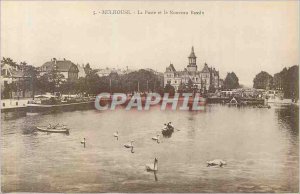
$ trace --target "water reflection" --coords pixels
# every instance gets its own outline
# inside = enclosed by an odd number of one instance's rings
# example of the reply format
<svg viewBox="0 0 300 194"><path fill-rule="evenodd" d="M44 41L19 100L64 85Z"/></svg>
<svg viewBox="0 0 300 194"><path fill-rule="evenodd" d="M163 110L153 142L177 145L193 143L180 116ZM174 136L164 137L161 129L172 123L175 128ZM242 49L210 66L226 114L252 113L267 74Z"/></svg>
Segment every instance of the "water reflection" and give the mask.
<svg viewBox="0 0 300 194"><path fill-rule="evenodd" d="M155 171L153 172L155 181L158 181L157 174L157 172Z"/></svg>
<svg viewBox="0 0 300 194"><path fill-rule="evenodd" d="M286 107L280 107L274 110L277 116L278 122L281 126L282 124L282 129L286 129L287 130L294 136L299 134L299 108L296 106L290 106Z"/></svg>

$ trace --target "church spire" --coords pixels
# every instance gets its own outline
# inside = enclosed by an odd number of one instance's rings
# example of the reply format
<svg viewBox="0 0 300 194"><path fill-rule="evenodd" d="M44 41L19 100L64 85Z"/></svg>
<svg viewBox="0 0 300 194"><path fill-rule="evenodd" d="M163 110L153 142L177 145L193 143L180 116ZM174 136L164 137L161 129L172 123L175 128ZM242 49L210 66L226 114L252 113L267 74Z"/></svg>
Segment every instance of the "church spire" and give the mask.
<svg viewBox="0 0 300 194"><path fill-rule="evenodd" d="M194 51L194 47L192 46L191 52L189 56L189 58L197 58L195 55Z"/></svg>
<svg viewBox="0 0 300 194"><path fill-rule="evenodd" d="M194 47L192 46L191 52L188 58L189 60L188 70L191 71L197 71L196 58L197 58L194 52Z"/></svg>

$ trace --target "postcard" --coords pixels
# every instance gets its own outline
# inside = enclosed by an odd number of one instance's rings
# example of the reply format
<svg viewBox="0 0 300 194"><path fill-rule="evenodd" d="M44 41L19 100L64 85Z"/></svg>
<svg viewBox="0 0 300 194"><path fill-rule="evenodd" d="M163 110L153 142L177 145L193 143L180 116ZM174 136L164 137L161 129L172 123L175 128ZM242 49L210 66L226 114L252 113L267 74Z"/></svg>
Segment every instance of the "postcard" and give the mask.
<svg viewBox="0 0 300 194"><path fill-rule="evenodd" d="M6 193L226 193L299 193L299 1L120 1L37 1L1 1L1 192Z"/></svg>

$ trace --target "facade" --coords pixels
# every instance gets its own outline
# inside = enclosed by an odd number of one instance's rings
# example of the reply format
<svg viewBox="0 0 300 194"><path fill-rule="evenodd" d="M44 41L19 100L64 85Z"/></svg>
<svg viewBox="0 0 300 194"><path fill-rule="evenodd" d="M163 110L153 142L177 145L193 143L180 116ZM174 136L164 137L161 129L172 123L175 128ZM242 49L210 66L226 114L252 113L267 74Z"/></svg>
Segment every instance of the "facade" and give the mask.
<svg viewBox="0 0 300 194"><path fill-rule="evenodd" d="M77 64L78 72L78 78L82 78L81 77L83 78L86 77L86 71L84 65L81 65Z"/></svg>
<svg viewBox="0 0 300 194"><path fill-rule="evenodd" d="M56 70L60 73L64 75L65 80L74 81L75 81L78 79L78 75L79 71L77 65L76 65L72 62L69 60L63 59L65 60L58 60L54 58L49 61L43 64L39 69L40 75L42 75L56 68Z"/></svg>
<svg viewBox="0 0 300 194"><path fill-rule="evenodd" d="M173 65L174 64L170 64L167 68L164 74L164 85L165 87L168 83L170 84L174 87L177 92L180 86L181 85L186 86L189 82L193 84L193 87L196 91L204 93L205 92L218 90L220 86L219 79L220 81L219 75L219 71L216 71L215 68L209 67L205 62L204 67L200 70L198 70L198 68L196 60L197 58L194 52L193 46L190 54L188 58L188 62L189 62L186 68L182 71L177 71Z"/></svg>

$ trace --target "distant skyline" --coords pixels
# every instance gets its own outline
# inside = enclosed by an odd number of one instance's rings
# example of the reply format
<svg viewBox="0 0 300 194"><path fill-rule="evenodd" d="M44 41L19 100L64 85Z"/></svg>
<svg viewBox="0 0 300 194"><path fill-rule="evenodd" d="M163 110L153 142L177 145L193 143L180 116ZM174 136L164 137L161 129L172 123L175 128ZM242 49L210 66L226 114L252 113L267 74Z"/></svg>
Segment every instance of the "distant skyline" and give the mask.
<svg viewBox="0 0 300 194"><path fill-rule="evenodd" d="M131 1L124 2L120 1L107 2L103 1L57 1L53 2L49 1L42 2L36 1L21 2L17 1L10 2L1 0L1 57L9 57L18 62L24 61L35 66L39 66L53 58L61 59L65 58L75 63L82 64L90 63L92 68L124 68L128 67L132 69L149 68L162 72L171 62L177 70L183 70L188 64L188 56L193 45L197 59L198 70L202 69L205 62L220 71L220 75L223 80L228 72L235 72L239 78L241 84L251 87L254 76L261 71L266 71L272 75L280 71L285 67L289 67L293 65L299 65L299 1L274 1L266 2L234 1L230 2L218 1L204 1L200 2L194 1L166 1L162 2L152 1L147 2ZM161 11L165 10L182 11L203 11L205 15L99 15L92 12L104 9L124 9L134 11L138 10Z"/></svg>

